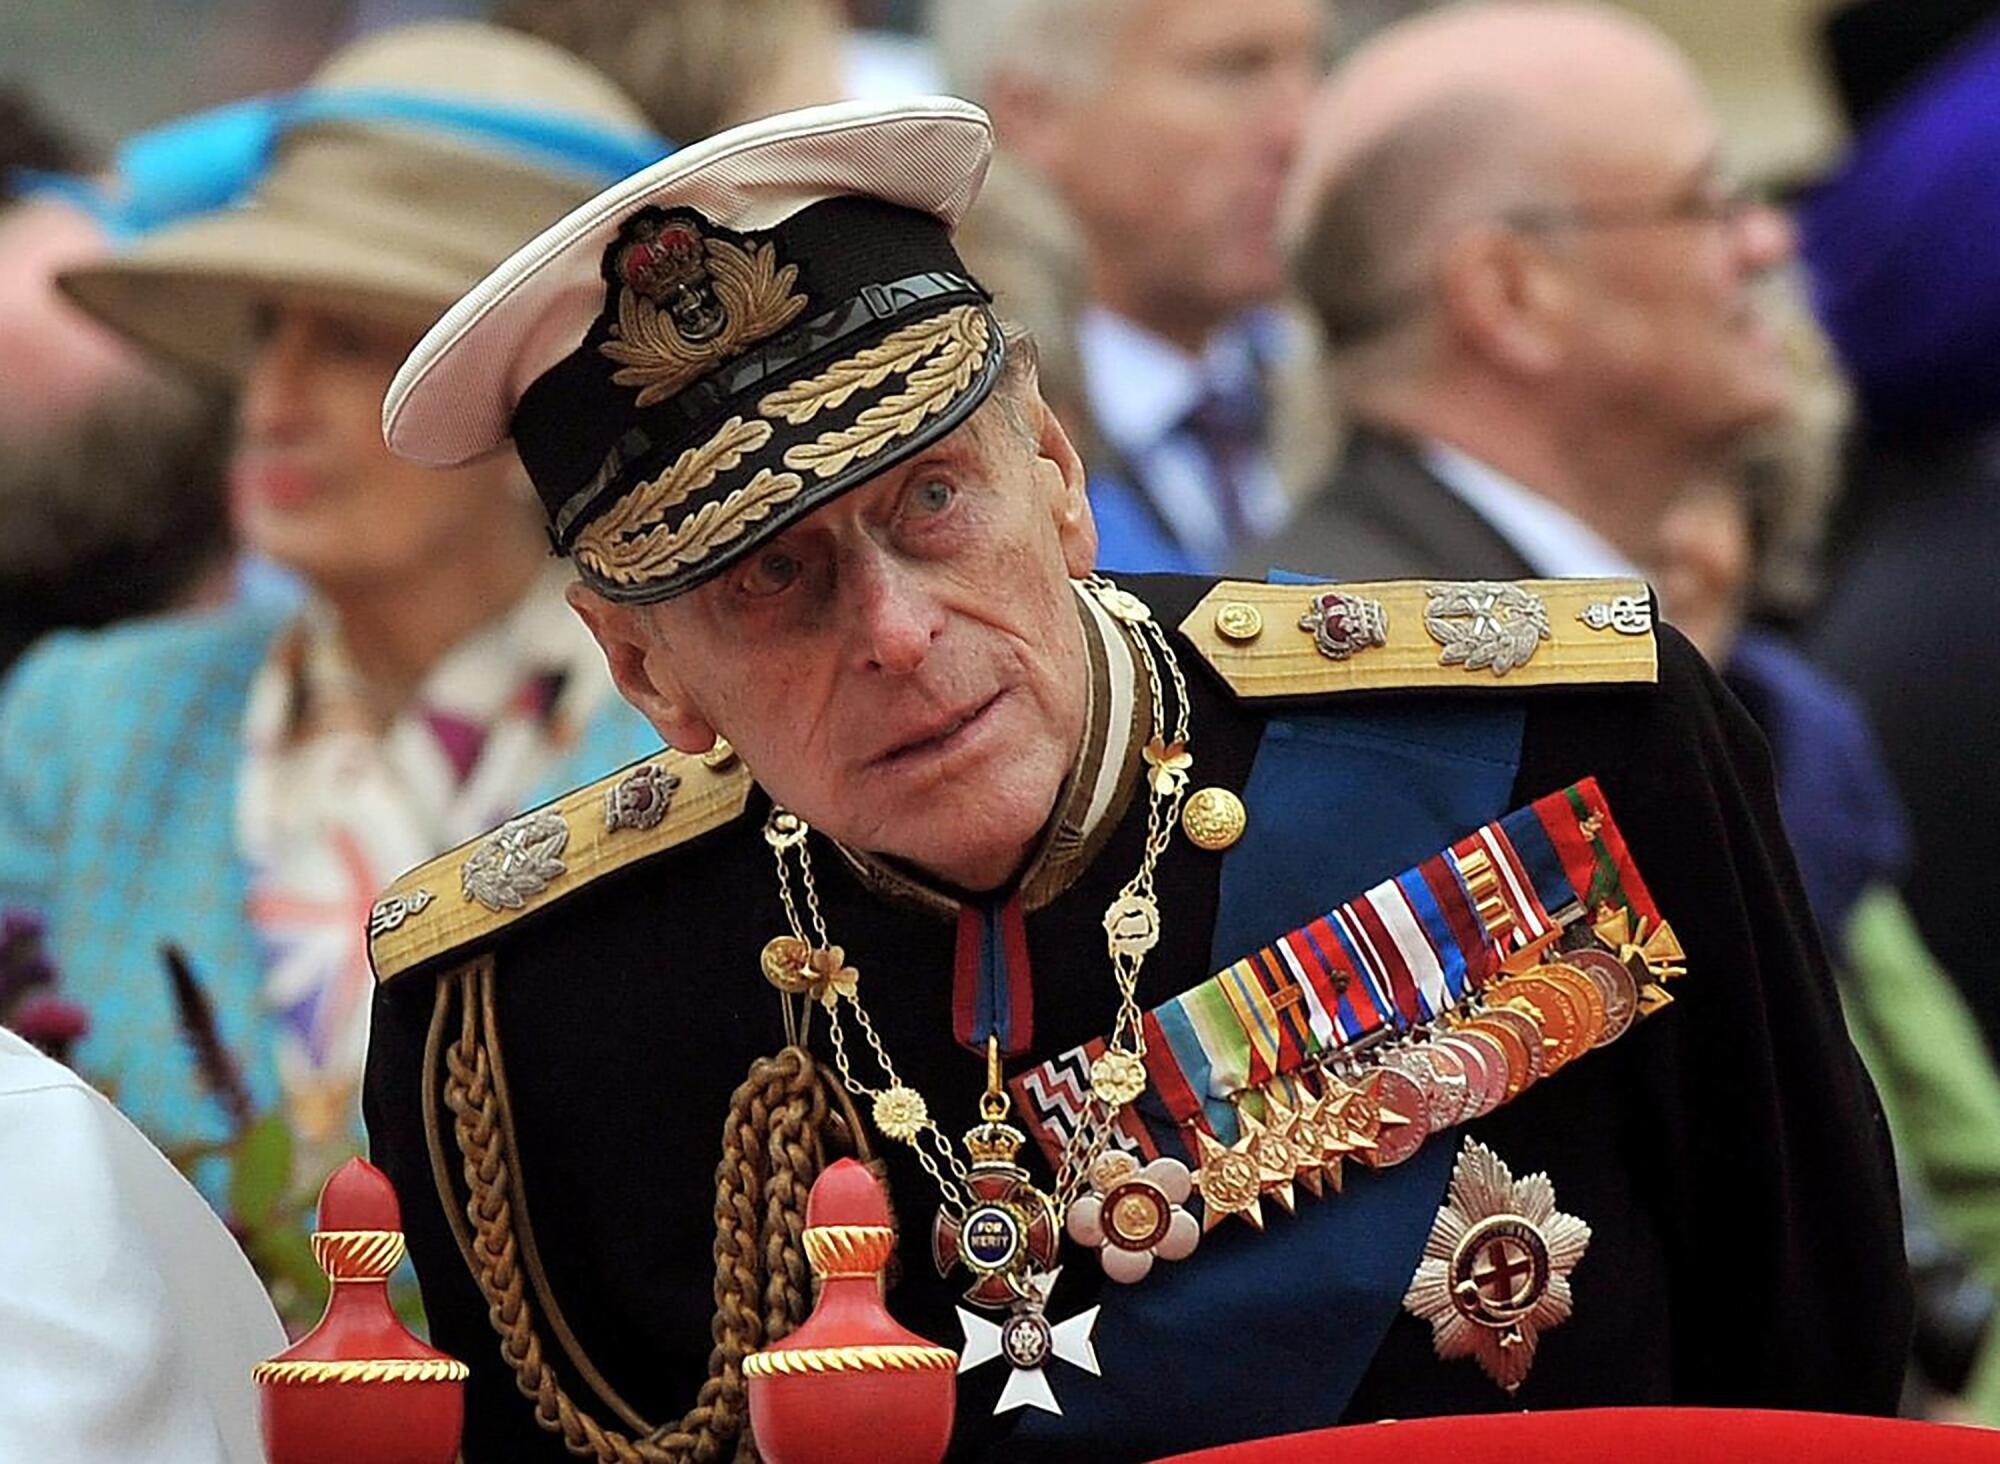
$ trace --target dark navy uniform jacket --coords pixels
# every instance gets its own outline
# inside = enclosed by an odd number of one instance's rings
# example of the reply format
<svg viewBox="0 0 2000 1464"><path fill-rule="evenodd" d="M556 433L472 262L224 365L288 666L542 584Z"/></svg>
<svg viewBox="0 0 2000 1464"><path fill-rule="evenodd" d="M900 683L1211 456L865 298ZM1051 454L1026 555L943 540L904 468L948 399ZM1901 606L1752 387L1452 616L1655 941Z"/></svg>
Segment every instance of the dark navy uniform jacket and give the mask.
<svg viewBox="0 0 2000 1464"><path fill-rule="evenodd" d="M1193 699L1193 783L1242 791L1251 826L1288 830L1274 870L1320 903L1292 925L1423 858L1480 823L1589 775L1598 780L1638 865L1688 953L1674 1005L1468 1128L1516 1173L1548 1172L1560 1207L1592 1227L1569 1321L1543 1334L1532 1374L1511 1398L1467 1361L1439 1362L1427 1327L1397 1305L1443 1187L1435 1164L1421 1185L1384 1170L1255 1231L1232 1220L1164 1279L1125 1289L1105 1282L1089 1255L1070 1245L1051 1316L1101 1301L1098 1379L1056 1362L1048 1375L1066 1412L991 1414L1002 1366L961 1376L955 1458L1119 1461L1343 1422L1446 1413L1658 1403L1893 1412L1905 1357L1909 1310L1891 1158L1874 1096L1854 1056L1781 825L1760 734L1683 639L1659 629L1656 680L1527 688L1452 667L1409 689L1337 696L1238 696L1187 634L1174 635ZM447 1213L465 1205L464 1163L442 1095L442 1049L458 1031L450 974L489 960L516 1174L515 1217L532 1231L542 1345L572 1397L607 1426L622 1426L590 1373L649 1425L679 1420L706 1374L713 1309L714 1178L727 1103L752 1061L784 1046L778 1001L758 967L764 942L788 930L762 828L769 803L743 773L663 753L680 780L673 819L614 859L597 803L573 800L567 874L520 911L492 917L459 892L460 851L399 881L392 895L430 890L429 906L375 922L379 977L365 1099L373 1155L396 1182L436 1344L470 1364L465 1455L472 1464L569 1458L518 1390ZM984 1062L953 1038L954 919L891 890L814 834L815 864L831 938L844 947L888 1050L950 1135L973 1124ZM1117 812L1107 840L1026 914L1033 979L1032 1043L1010 1072L1108 1032L1115 1004L1100 920L1138 864L1148 805L1142 789ZM1214 948L1234 851L1209 854L1177 836L1157 870L1163 937L1144 965L1140 1001L1149 1006L1193 986L1238 953ZM903 1235L891 1308L908 1327L956 1347L958 1282L939 1279L927 1255L936 1196L906 1148L882 1140ZM1213 582L1166 576L1126 581L1168 626L1180 624ZM1374 1271L1394 1283L1365 1305L1342 1300L1340 1277ZM1367 1223L1311 1219L1345 1205Z"/></svg>

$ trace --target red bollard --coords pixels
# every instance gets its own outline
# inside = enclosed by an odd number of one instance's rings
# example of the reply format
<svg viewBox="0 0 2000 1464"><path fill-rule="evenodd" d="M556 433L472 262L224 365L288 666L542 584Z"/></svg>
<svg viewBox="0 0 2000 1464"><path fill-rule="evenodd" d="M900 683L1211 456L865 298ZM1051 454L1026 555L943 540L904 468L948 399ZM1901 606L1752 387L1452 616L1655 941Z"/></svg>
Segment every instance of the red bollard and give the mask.
<svg viewBox="0 0 2000 1464"><path fill-rule="evenodd" d="M795 1333L745 1359L753 1437L766 1464L938 1464L949 1443L954 1412L957 1354L909 1332L891 1317L883 1301L883 1273L896 1244L885 1197L873 1176L855 1160L841 1159L822 1173L810 1191L803 1243L821 1291L811 1316Z"/></svg>
<svg viewBox="0 0 2000 1464"><path fill-rule="evenodd" d="M463 1422L464 1364L426 1345L404 1326L388 1302L388 1280L403 1258L405 1243L395 1191L380 1170L356 1157L332 1174L320 1194L319 1228L311 1238L315 1256L333 1285L326 1310L311 1332L288 1350L257 1366L263 1437L271 1464L454 1464Z"/></svg>

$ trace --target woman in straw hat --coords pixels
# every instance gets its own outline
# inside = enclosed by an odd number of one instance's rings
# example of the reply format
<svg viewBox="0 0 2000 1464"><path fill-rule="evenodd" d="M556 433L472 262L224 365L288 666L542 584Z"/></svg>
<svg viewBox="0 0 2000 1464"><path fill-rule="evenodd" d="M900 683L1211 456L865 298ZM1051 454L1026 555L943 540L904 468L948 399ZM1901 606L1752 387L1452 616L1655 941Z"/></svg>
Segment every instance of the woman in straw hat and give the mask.
<svg viewBox="0 0 2000 1464"><path fill-rule="evenodd" d="M240 403L231 488L235 525L248 548L291 569L307 588L296 614L237 608L51 640L22 662L0 694L0 909L26 909L45 922L51 957L93 1024L75 1061L112 1085L130 1115L167 1145L224 1139L254 1109L283 1104L304 1182L351 1145L371 983L364 944L376 890L398 872L542 798L646 753L658 740L615 696L595 646L567 610L523 472L510 452L446 474L410 469L382 446L379 403L397 365L431 320L513 249L603 186L664 150L624 95L571 56L540 41L477 24L446 22L375 35L333 57L305 92L225 109L156 133L125 150L117 223L146 230L127 251L62 279L81 306L168 362L235 381ZM175 1028L187 1015L190 971L205 988L249 1095L213 1104Z"/></svg>

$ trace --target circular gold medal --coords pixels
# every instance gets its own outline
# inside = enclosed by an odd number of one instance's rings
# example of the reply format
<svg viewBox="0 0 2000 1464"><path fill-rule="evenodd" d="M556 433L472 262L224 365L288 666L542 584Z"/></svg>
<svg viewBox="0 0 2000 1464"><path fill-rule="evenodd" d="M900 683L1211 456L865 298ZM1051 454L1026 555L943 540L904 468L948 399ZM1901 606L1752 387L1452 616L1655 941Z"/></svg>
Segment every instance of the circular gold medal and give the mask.
<svg viewBox="0 0 2000 1464"><path fill-rule="evenodd" d="M1387 1055L1382 1060L1384 1065L1396 1068L1410 1076L1424 1092L1426 1125L1430 1132L1439 1132L1460 1122L1468 1107L1468 1077L1462 1055L1441 1048L1435 1041L1425 1040Z"/></svg>
<svg viewBox="0 0 2000 1464"><path fill-rule="evenodd" d="M1518 1085L1510 1095L1514 1097L1545 1075L1547 1050L1545 1046L1545 1035L1529 1012L1512 1007L1489 1006L1481 1014L1479 1020L1497 1028L1503 1028L1519 1039L1526 1069L1514 1068L1518 1076Z"/></svg>
<svg viewBox="0 0 2000 1464"><path fill-rule="evenodd" d="M1410 1158L1429 1135L1424 1094L1410 1075L1393 1067L1375 1067L1362 1076L1360 1084L1361 1095L1369 1100L1377 1126L1374 1150L1363 1150L1354 1156L1374 1167L1391 1167Z"/></svg>
<svg viewBox="0 0 2000 1464"><path fill-rule="evenodd" d="M1603 1046L1615 1040L1629 1030L1636 1016L1638 1003L1638 989L1629 969L1606 951L1587 949L1566 953L1566 962L1585 974L1599 990L1605 1005L1605 1029L1594 1045Z"/></svg>
<svg viewBox="0 0 2000 1464"><path fill-rule="evenodd" d="M1577 997L1560 983L1535 971L1509 980L1494 989L1504 1005L1522 1004L1542 1030L1544 1039L1544 1077L1550 1076L1585 1049L1580 1037L1584 1019Z"/></svg>
<svg viewBox="0 0 2000 1464"><path fill-rule="evenodd" d="M1502 1019L1500 1012L1486 1011L1457 1028L1460 1033L1476 1032L1485 1035L1502 1053L1502 1103L1516 1098L1532 1081L1537 1064L1531 1056L1530 1041L1534 1057L1540 1057L1540 1036L1524 1013L1507 1009Z"/></svg>
<svg viewBox="0 0 2000 1464"><path fill-rule="evenodd" d="M1467 1122L1491 1112L1505 1101L1507 1082L1506 1057L1498 1042L1488 1034L1477 1029L1461 1028L1438 1038L1438 1046L1460 1052L1464 1059L1468 1081L1468 1110L1460 1121Z"/></svg>
<svg viewBox="0 0 2000 1464"><path fill-rule="evenodd" d="M1607 1020L1606 1005L1601 991L1595 982L1582 971L1567 962L1565 952L1565 960L1544 962L1542 973L1566 985L1579 1002L1585 1025L1579 1035L1585 1050L1596 1045L1606 1028Z"/></svg>

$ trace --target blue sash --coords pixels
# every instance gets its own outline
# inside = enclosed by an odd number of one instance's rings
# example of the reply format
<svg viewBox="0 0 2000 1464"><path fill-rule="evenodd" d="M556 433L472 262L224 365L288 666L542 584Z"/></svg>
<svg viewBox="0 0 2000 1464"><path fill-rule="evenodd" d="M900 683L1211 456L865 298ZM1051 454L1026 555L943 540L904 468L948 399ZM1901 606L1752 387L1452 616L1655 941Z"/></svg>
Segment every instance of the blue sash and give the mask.
<svg viewBox="0 0 2000 1464"><path fill-rule="evenodd" d="M1094 1340L1105 1374L1096 1379L1056 1363L1050 1376L1065 1413L1028 1412L1017 1425L1017 1439L1098 1445L1122 1457L1160 1455L1337 1424L1399 1307L1445 1190L1455 1145L1427 1144L1406 1164L1380 1173L1349 1166L1343 1195L1303 1200L1292 1217L1269 1205L1263 1234L1234 1219L1210 1233L1186 1262L1160 1265L1138 1286L1105 1285ZM1244 836L1224 858L1209 968L1218 970L1345 897L1419 861L1506 811L1519 762L1524 713L1519 703L1458 700L1446 704L1367 708L1272 721L1266 729L1243 794L1249 818ZM1055 1317L1066 1315L1058 1287Z"/></svg>

